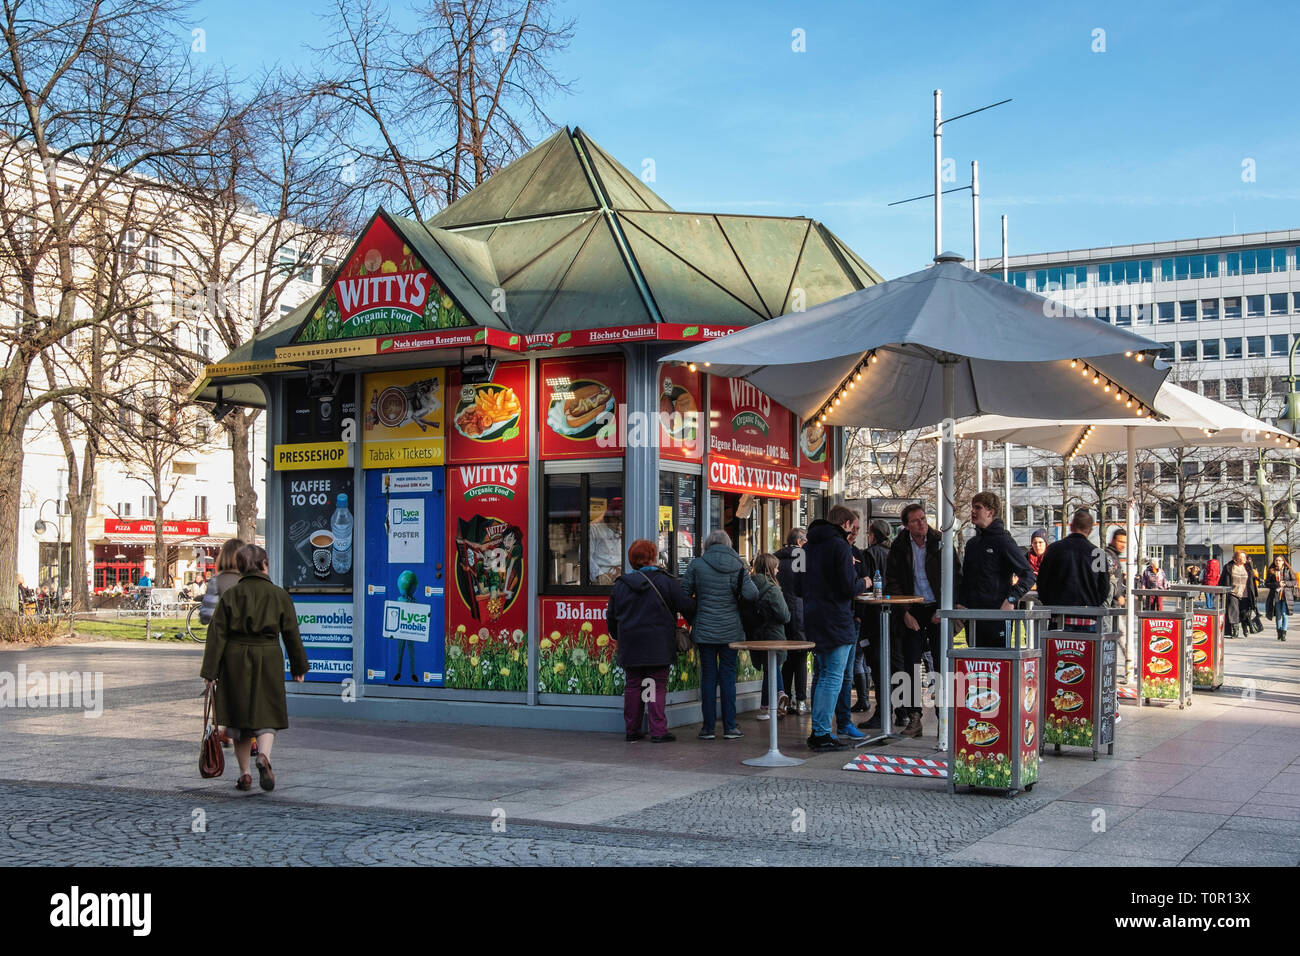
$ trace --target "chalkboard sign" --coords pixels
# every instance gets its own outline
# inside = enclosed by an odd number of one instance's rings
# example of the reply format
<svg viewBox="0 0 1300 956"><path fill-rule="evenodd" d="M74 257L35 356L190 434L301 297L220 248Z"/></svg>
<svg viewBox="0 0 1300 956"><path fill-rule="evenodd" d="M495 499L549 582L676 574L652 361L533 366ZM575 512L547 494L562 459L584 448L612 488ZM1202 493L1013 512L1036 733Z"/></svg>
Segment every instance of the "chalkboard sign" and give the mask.
<svg viewBox="0 0 1300 956"><path fill-rule="evenodd" d="M287 473L283 478L281 505L284 523L284 586L288 591L350 593L353 586L353 517L356 513L352 470L343 469ZM340 494L346 495L347 520L335 520Z"/></svg>

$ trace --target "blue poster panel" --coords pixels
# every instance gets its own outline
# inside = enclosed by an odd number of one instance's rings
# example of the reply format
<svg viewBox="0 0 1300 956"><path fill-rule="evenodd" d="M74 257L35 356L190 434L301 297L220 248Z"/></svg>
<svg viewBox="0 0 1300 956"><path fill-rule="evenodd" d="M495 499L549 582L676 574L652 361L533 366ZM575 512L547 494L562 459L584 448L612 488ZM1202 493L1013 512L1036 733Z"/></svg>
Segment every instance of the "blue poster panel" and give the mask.
<svg viewBox="0 0 1300 956"><path fill-rule="evenodd" d="M444 527L445 515L443 467L416 469L371 470L366 473L366 548L365 589L366 615L364 649L365 677L368 684L408 687L440 687L444 685Z"/></svg>
<svg viewBox="0 0 1300 956"><path fill-rule="evenodd" d="M338 597L295 595L294 602L298 625L310 667L305 681L326 683L340 682L353 676L354 608L351 596ZM285 661L285 680L291 680L287 655Z"/></svg>

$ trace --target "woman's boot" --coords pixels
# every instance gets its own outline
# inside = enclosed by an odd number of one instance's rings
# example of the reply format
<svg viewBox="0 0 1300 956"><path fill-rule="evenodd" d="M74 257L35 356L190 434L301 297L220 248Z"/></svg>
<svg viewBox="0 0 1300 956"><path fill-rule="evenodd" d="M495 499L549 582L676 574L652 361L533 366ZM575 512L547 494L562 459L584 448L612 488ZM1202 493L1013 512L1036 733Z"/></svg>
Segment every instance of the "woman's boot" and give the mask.
<svg viewBox="0 0 1300 956"><path fill-rule="evenodd" d="M865 713L869 710L867 674L859 672L854 674L853 684L857 694L857 700L851 709L852 712L861 713Z"/></svg>

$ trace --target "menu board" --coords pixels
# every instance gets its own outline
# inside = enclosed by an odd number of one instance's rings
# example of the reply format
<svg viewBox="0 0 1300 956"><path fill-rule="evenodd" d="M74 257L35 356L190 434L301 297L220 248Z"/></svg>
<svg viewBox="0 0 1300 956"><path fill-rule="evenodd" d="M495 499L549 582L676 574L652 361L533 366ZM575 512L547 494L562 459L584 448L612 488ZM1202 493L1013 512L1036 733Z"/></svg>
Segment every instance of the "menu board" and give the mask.
<svg viewBox="0 0 1300 956"><path fill-rule="evenodd" d="M1101 711L1099 718L1099 745L1105 746L1115 743L1115 724L1118 708L1117 679L1117 666L1118 644L1113 640L1103 642L1102 662Z"/></svg>
<svg viewBox="0 0 1300 956"><path fill-rule="evenodd" d="M1182 620L1177 618L1144 618L1141 623L1141 697L1145 699L1168 700L1180 700L1182 694L1180 661L1182 657Z"/></svg>
<svg viewBox="0 0 1300 956"><path fill-rule="evenodd" d="M582 358L544 361L539 363L540 458L547 459L618 457L623 454L623 438L619 426L623 411L626 407L623 358L617 356L594 356Z"/></svg>
<svg viewBox="0 0 1300 956"><path fill-rule="evenodd" d="M527 690L527 639L528 617L527 543L529 470L526 464L476 465L465 464L447 468L447 557L453 564L447 598L445 686L451 688L508 691Z"/></svg>
<svg viewBox="0 0 1300 956"><path fill-rule="evenodd" d="M1020 787L1026 787L1038 781L1039 739L1039 669L1041 661L1036 658L1019 661L1021 679L1017 699L1019 704L1018 735L1020 749Z"/></svg>
<svg viewBox="0 0 1300 956"><path fill-rule="evenodd" d="M792 440L794 419L790 411L775 402L745 379L709 377L709 411L710 419L709 452L736 461L793 468Z"/></svg>
<svg viewBox="0 0 1300 956"><path fill-rule="evenodd" d="M698 462L703 456L702 413L703 376L682 366L662 365L659 374L660 389L658 398L659 416L659 454L662 459Z"/></svg>
<svg viewBox="0 0 1300 956"><path fill-rule="evenodd" d="M1092 746L1094 730L1093 693L1096 665L1093 641L1064 638L1052 638L1046 641L1047 695L1045 702L1044 742L1055 745Z"/></svg>
<svg viewBox="0 0 1300 956"><path fill-rule="evenodd" d="M1192 647L1193 667L1193 685L1197 687L1217 687L1223 683L1223 645L1219 611L1204 611L1193 613Z"/></svg>
<svg viewBox="0 0 1300 956"><path fill-rule="evenodd" d="M834 431L831 427L825 427L813 420L802 424L798 431L799 473L801 478L826 483L830 482L832 467L832 447Z"/></svg>
<svg viewBox="0 0 1300 956"><path fill-rule="evenodd" d="M362 434L362 452L363 468L404 468L443 465L445 452L444 413L444 381L447 368L413 369L364 375L363 385L364 423Z"/></svg>
<svg viewBox="0 0 1300 956"><path fill-rule="evenodd" d="M305 343L468 326L470 321L413 250L380 213L372 222L341 269L327 293L295 336L294 343Z"/></svg>
<svg viewBox="0 0 1300 956"><path fill-rule="evenodd" d="M283 517L283 585L288 591L308 592L312 591L351 592L353 583L352 562L353 517L356 513L352 470L336 469L304 473L293 472L285 475L281 483L281 513ZM348 496L342 504L348 516L346 522L335 516L340 507L340 495Z"/></svg>
<svg viewBox="0 0 1300 956"><path fill-rule="evenodd" d="M529 362L498 363L490 382L472 384L463 382L460 368L448 370L447 395L448 399L447 462L527 461L529 453L530 417Z"/></svg>
<svg viewBox="0 0 1300 956"><path fill-rule="evenodd" d="M699 479L696 475L679 474L675 476L676 490L675 527L677 554L677 565L675 572L679 578L684 576L687 567L695 555L698 538L698 521L697 508Z"/></svg>
<svg viewBox="0 0 1300 956"><path fill-rule="evenodd" d="M1017 716L1022 710L1021 702L1011 701L1014 668L1021 662L1010 660L959 658L954 661L957 678L954 721L955 739L958 749L953 765L954 784L993 788L1010 789L1012 770L1012 753L1019 739ZM1037 707L1035 699L1027 701L1029 711Z"/></svg>
<svg viewBox="0 0 1300 956"><path fill-rule="evenodd" d="M616 645L609 636L606 620L609 597L587 598L540 598L541 635L538 658L538 688L541 693L581 695L623 695L626 674L615 662Z"/></svg>

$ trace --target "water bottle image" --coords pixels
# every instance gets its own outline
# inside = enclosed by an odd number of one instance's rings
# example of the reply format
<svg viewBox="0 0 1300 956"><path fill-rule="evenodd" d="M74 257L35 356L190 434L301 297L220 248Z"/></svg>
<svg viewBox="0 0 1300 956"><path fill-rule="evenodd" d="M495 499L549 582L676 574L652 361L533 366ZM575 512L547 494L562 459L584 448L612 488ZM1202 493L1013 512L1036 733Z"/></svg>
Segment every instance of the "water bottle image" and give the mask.
<svg viewBox="0 0 1300 956"><path fill-rule="evenodd" d="M337 497L337 507L331 518L330 529L334 536L332 563L334 571L343 574L350 573L352 559L351 550L353 531L353 518L348 509L348 494L340 493Z"/></svg>
<svg viewBox="0 0 1300 956"><path fill-rule="evenodd" d="M881 599L883 595L883 581L881 573L877 568L873 578L873 597L876 599ZM336 548L337 546L337 537L336 539Z"/></svg>

